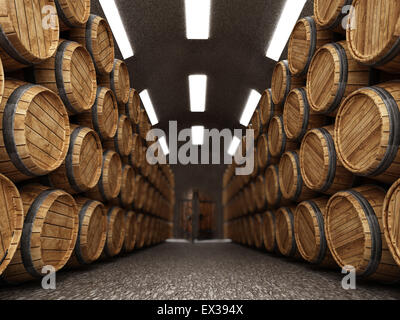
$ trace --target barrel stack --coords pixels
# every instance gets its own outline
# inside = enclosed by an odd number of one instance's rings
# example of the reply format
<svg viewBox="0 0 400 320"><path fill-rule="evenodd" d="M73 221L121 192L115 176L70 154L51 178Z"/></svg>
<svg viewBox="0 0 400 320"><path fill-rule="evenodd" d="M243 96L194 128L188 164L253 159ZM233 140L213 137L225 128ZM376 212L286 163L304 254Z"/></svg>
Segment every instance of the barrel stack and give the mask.
<svg viewBox="0 0 400 320"><path fill-rule="evenodd" d="M271 75L271 88L264 91L254 117L258 116L261 128L255 128L253 120L248 127L257 133L257 157L258 171L247 177L235 175L236 163L227 167L223 179L223 198L226 235L235 242L259 248L261 229L262 247L267 251L323 267L334 268L355 268L357 276L387 283L400 281L400 233L398 200L400 180L400 121L400 84L395 75L400 73L399 32L400 3L396 0L352 1L334 1L314 0L314 16L299 19L289 40L287 59L278 62ZM264 191L266 204L261 208L262 198L258 195L260 187ZM345 6L353 4L348 18L343 14ZM390 82L380 81L387 78Z"/></svg>
<svg viewBox="0 0 400 320"><path fill-rule="evenodd" d="M4 38L0 45L0 171L0 214L1 218L0 229L0 276L3 283L15 284L43 277L42 267L50 265L56 270L89 265L101 259L108 259L159 243L171 236L175 197L174 174L168 165L150 165L145 158L149 144L145 139L152 126L142 105L139 94L131 85L132 78L125 62L115 57L113 36L107 21L101 17L91 14L91 2L87 0L29 0L25 1L2 1L3 21L0 28ZM49 18L41 8L45 5L54 7Z"/></svg>

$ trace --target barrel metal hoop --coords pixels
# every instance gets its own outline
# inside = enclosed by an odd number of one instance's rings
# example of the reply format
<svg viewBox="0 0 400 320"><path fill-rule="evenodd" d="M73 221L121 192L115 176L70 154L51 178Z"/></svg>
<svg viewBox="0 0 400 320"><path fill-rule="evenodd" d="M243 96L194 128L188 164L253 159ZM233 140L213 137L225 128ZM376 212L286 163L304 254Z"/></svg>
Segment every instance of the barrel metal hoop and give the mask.
<svg viewBox="0 0 400 320"><path fill-rule="evenodd" d="M344 96L347 85L348 79L348 66L347 55L345 49L338 43L331 43L330 45L335 49L338 55L340 64L340 74L338 86L338 89L336 93L335 98L331 105L329 107L324 113L324 114L328 114L334 112L339 106Z"/></svg>
<svg viewBox="0 0 400 320"><path fill-rule="evenodd" d="M290 154L294 157L296 165L297 177L297 185L295 195L290 199L295 202L299 199L299 198L301 194L303 186L303 181L300 170L300 162L299 157L297 153L293 151L289 151Z"/></svg>
<svg viewBox="0 0 400 320"><path fill-rule="evenodd" d="M4 256L0 259L0 265L2 265L4 261L5 261L9 251L9 249L6 249Z"/></svg>
<svg viewBox="0 0 400 320"><path fill-rule="evenodd" d="M80 264L84 265L89 264L84 260L82 252L80 240L82 227L84 218L86 213L89 208L96 201L92 200L88 200L83 206L79 213L79 226L76 244L75 247L75 254L77 259Z"/></svg>
<svg viewBox="0 0 400 320"><path fill-rule="evenodd" d="M294 216L290 208L285 208L289 218L291 225L290 225L292 241L291 248L289 254L290 257L293 257L296 253L296 248L297 250L296 244L294 232Z"/></svg>
<svg viewBox="0 0 400 320"><path fill-rule="evenodd" d="M282 62L284 65L286 69L286 86L285 90L284 97L283 101L285 101L291 89L291 78L292 76L290 71L288 62L287 60L283 60Z"/></svg>
<svg viewBox="0 0 400 320"><path fill-rule="evenodd" d="M307 61L303 71L297 76L302 77L306 76L307 73L313 57L316 50L317 42L317 28L315 20L311 17L309 16L304 18L309 24L311 31L310 47L309 49Z"/></svg>
<svg viewBox="0 0 400 320"><path fill-rule="evenodd" d="M98 182L99 191L104 200L108 201L109 200L105 193L103 182L103 177L105 161L107 156L111 151L106 151L103 155L102 167L102 171L99 183Z"/></svg>
<svg viewBox="0 0 400 320"><path fill-rule="evenodd" d="M49 195L55 192L55 190L46 190L41 192L38 196L33 202L30 207L25 218L22 234L20 245L21 247L21 256L24 266L26 270L32 277L37 278L41 278L43 275L39 272L38 272L34 266L32 257L31 252L31 236L33 231L34 221L35 223L37 213L40 208Z"/></svg>
<svg viewBox="0 0 400 320"><path fill-rule="evenodd" d="M388 113L389 123L389 139L385 154L383 158L380 163L373 172L366 174L369 176L377 176L385 172L391 165L396 158L400 143L400 113L396 102L394 98L386 89L378 87L370 87L369 89L375 92L383 101Z"/></svg>
<svg viewBox="0 0 400 320"><path fill-rule="evenodd" d="M315 202L311 200L306 202L306 203L310 205L313 210L317 220L320 236L320 249L317 258L311 263L317 264L321 264L323 261L325 257L327 250L327 242L324 229L324 218L322 213L319 208L315 203Z"/></svg>
<svg viewBox="0 0 400 320"><path fill-rule="evenodd" d="M21 159L18 153L14 135L15 117L17 105L24 94L33 87L37 86L33 84L26 84L16 89L10 96L6 104L4 111L2 124L3 126L3 138L5 143L5 147L11 161L16 168L22 173L27 176L31 177L38 176L34 173L24 164L23 159Z"/></svg>
<svg viewBox="0 0 400 320"><path fill-rule="evenodd" d="M95 102L92 108L91 112L92 118L92 122L95 130L99 136L101 140L104 140L104 138L102 135L100 128L98 116L98 103L100 92L101 94L102 87L98 87L97 89Z"/></svg>
<svg viewBox="0 0 400 320"><path fill-rule="evenodd" d="M77 193L81 193L85 191L78 186L76 180L73 167L73 155L75 143L78 136L82 131L85 128L81 127L76 127L73 131L71 135L69 149L66 157L65 164L67 173L67 177L68 181L72 187Z"/></svg>
<svg viewBox="0 0 400 320"><path fill-rule="evenodd" d="M97 16L92 14L91 14L87 22L85 32L86 48L91 56L95 67L96 71L100 74L97 64L94 58L93 52L92 37L92 29L93 23Z"/></svg>
<svg viewBox="0 0 400 320"><path fill-rule="evenodd" d="M378 220L375 213L373 208L364 196L360 193L354 190L347 190L346 192L353 196L359 203L362 208L368 223L370 229L371 235L371 257L366 269L361 275L367 277L376 272L380 262L382 254L382 244L381 233Z"/></svg>
<svg viewBox="0 0 400 320"><path fill-rule="evenodd" d="M72 106L72 105L67 95L64 84L63 68L64 56L68 46L72 44L74 42L68 41L64 41L64 42L60 44L57 50L55 58L55 71L56 83L58 90L58 92L64 104L70 113L75 114L79 112Z"/></svg>
<svg viewBox="0 0 400 320"><path fill-rule="evenodd" d="M329 133L325 128L321 128L317 129L323 136L326 142L328 147L329 159L329 166L327 178L323 187L316 191L318 191L322 193L326 192L330 188L334 181L336 173L336 167L337 156L335 147L334 142L332 137Z"/></svg>
<svg viewBox="0 0 400 320"><path fill-rule="evenodd" d="M21 55L10 41L5 33L1 24L0 22L0 46L9 57L14 60L23 65L29 66L33 66L33 63L29 61Z"/></svg>
<svg viewBox="0 0 400 320"><path fill-rule="evenodd" d="M74 26L69 20L66 16L59 2L59 0L56 0L54 1L57 9L57 13L58 15L61 19L65 25L71 28L75 27Z"/></svg>
<svg viewBox="0 0 400 320"><path fill-rule="evenodd" d="M301 133L298 139L299 140L301 141L306 133L308 127L310 115L310 107L307 96L306 91L303 89L305 88L300 88L298 89L301 95L304 102L304 112L302 126Z"/></svg>

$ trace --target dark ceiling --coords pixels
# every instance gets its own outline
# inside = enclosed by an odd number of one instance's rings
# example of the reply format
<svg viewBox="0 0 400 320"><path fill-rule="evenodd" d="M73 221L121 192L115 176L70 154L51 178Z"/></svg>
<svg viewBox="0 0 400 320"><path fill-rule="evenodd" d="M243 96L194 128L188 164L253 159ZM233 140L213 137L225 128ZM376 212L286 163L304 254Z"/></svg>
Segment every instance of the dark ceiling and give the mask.
<svg viewBox="0 0 400 320"><path fill-rule="evenodd" d="M134 88L140 91L148 89L160 122L157 127L168 130L168 120L177 120L179 129L189 128L193 125L204 125L207 129L240 128L239 120L251 89L256 89L261 93L264 89L270 87L270 79L275 62L265 56L266 49L274 31L285 0L212 0L212 7L210 40L186 40L184 0L116 0L123 21L136 56L126 60L129 68ZM176 175L178 199L186 191L191 188L200 188L213 194L219 201L224 166L182 166L173 166ZM191 113L189 103L188 75L197 73L206 74L208 79L206 113ZM308 0L302 16L311 15L313 0ZM104 16L97 0L92 0L93 12Z"/></svg>

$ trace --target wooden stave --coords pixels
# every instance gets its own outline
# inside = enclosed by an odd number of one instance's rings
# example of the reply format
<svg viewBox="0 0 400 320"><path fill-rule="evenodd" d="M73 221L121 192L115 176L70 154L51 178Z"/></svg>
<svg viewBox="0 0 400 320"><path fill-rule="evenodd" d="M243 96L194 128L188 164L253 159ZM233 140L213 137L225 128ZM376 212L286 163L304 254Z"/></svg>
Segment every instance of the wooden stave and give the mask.
<svg viewBox="0 0 400 320"><path fill-rule="evenodd" d="M392 81L379 84L375 86L361 89L354 92L343 102L339 110L335 124L335 146L339 157L345 168L356 175L371 178L386 183L392 183L397 180L398 173L400 169L396 164L400 158L400 152L396 153L396 149L399 145L399 141L397 137L397 129L400 115L399 114L400 96L395 88L400 86L399 81ZM343 153L342 148L341 127L343 116L342 114L346 111L349 103L356 95L363 95L373 100L378 99L380 103L374 102L376 106L381 118L387 118L387 122L382 120L383 123L389 123L389 127L382 127L379 150L373 162L369 161L370 163L362 168L357 168L353 163L349 162L347 158ZM385 145L392 148L384 148Z"/></svg>
<svg viewBox="0 0 400 320"><path fill-rule="evenodd" d="M312 264L327 267L332 267L337 266L331 254L327 243L325 234L324 217L326 214L326 205L329 199L330 198L325 197L309 200L302 202L296 207L294 228L297 247L302 258ZM312 218L313 222L314 233L313 237L315 241L315 252L311 255L304 247L302 243L302 239L305 235L305 233L300 231L301 207L304 207Z"/></svg>
<svg viewBox="0 0 400 320"><path fill-rule="evenodd" d="M337 154L334 142L334 136L333 125L308 131L303 139L300 149L300 164L301 172L305 185L310 189L317 192L329 195L331 195L341 190L352 187L355 181L355 177L344 167ZM307 154L306 149L307 140L310 135L316 135L320 142L322 141L324 153L326 151L328 153L323 155L324 163L324 168L322 168L326 177L325 179L321 179L316 183L311 181L305 168L305 164L309 162L306 158ZM317 170L318 166L314 166L313 170ZM323 175L319 175L320 178Z"/></svg>
<svg viewBox="0 0 400 320"><path fill-rule="evenodd" d="M118 120L118 124L117 131L115 135L112 139L104 139L103 144L104 148L116 151L121 157L125 157L129 155L132 149L133 139L133 133L131 123L127 116L120 114Z"/></svg>
<svg viewBox="0 0 400 320"><path fill-rule="evenodd" d="M399 23L397 19L397 22L392 21L394 30L391 34L391 38L387 42L384 48L382 48L380 52L375 55L364 55L355 48L353 38L355 37L354 32L357 32L357 28L366 29L366 25L359 26L356 21L354 28L347 28L346 35L347 42L349 45L350 52L354 59L361 63L370 67L376 68L387 72L399 74L400 72L400 58L399 54L400 50L400 42L398 34L399 32ZM387 34L388 33L388 17L385 17L385 28L379 29L374 25L374 32ZM353 0L352 6L356 13L361 9L356 7L364 2L357 0ZM396 14L396 12L393 7L385 9L389 12ZM390 1L388 5L395 3L398 5L397 1ZM357 18L357 14L355 14L356 19L352 18L351 23L358 19ZM372 16L371 12L367 17L367 18ZM379 40L383 43L382 37ZM381 5L386 1L381 1ZM400 9L397 6L397 11ZM363 19L366 21L369 19ZM372 42L370 46L373 46ZM374 15L378 13L374 13Z"/></svg>
<svg viewBox="0 0 400 320"><path fill-rule="evenodd" d="M42 181L53 188L58 188L64 190L72 195L88 191L96 186L101 176L101 172L103 157L103 151L100 139L94 130L84 127L80 127L75 125L71 125L72 132L71 132L69 149L66 158L60 167L43 178ZM88 134L91 134L95 139L97 143L97 161L99 165L98 169L93 173L92 182L88 185L82 182L75 170L79 170L79 164L74 162L76 154L79 153L79 159L80 161L81 153L75 149L81 150L82 143ZM94 157L89 158L93 159Z"/></svg>
<svg viewBox="0 0 400 320"><path fill-rule="evenodd" d="M45 21L54 24L47 29L50 33L46 35L50 40L49 45L44 55L41 53L35 54L30 47L29 50L17 34L19 33L15 28L13 20L9 18L5 20L2 24L0 35L0 57L3 61L4 67L6 71L12 71L28 67L38 63L40 63L51 57L56 50L59 38L59 23L57 13L53 13L47 9L42 11L36 4L32 10L41 17L40 22L41 23ZM6 0L1 0L0 5L4 10L7 17L17 17L17 14L14 9L9 7L9 4L14 3ZM56 9L53 0L46 0L45 6L50 6ZM42 26L34 30L46 30ZM51 17L47 20L43 20L47 17ZM42 34L43 40L46 36Z"/></svg>
<svg viewBox="0 0 400 320"><path fill-rule="evenodd" d="M82 113L78 115L75 119L76 123L82 126L88 127L96 131L102 141L113 138L116 134L118 125L118 107L114 93L110 89L102 87L98 87L97 89L95 102L90 110ZM105 128L104 125L105 125L103 117L104 103L106 97L111 97L112 102L113 106L113 114L114 114L112 126L109 128Z"/></svg>
<svg viewBox="0 0 400 320"><path fill-rule="evenodd" d="M309 188L305 185L302 176L300 166L299 151L297 150L295 151L288 151L283 154L280 161L279 166L279 183L282 196L285 199L292 202L300 202L316 197L317 193ZM292 184L289 190L286 189L285 184L284 177L284 173L289 171L286 166L285 168L284 159L288 158L291 163L293 180L296 181L294 189Z"/></svg>
<svg viewBox="0 0 400 320"><path fill-rule="evenodd" d="M138 91L132 88L130 88L129 93L129 98L127 103L125 104L119 104L119 113L122 114L126 115L130 120L132 122L132 126L137 126L139 123L139 116L141 107L141 103L140 98Z"/></svg>
<svg viewBox="0 0 400 320"><path fill-rule="evenodd" d="M281 254L287 257L296 258L299 256L297 245L295 240L294 227L294 217L295 207L292 206L288 207L282 207L278 209L275 213L276 214L275 218L276 224L276 240L278 249ZM286 233L292 239L290 245L286 248L282 242L281 236L283 236L282 233ZM288 228L287 230L280 230L281 223L283 218Z"/></svg>
<svg viewBox="0 0 400 320"><path fill-rule="evenodd" d="M275 115L279 115L282 114L282 109L280 105L276 105L273 103L271 89L266 89L263 93L259 103L260 117L261 122L263 127L263 131L265 131L268 127L268 125L270 121Z"/></svg>
<svg viewBox="0 0 400 320"><path fill-rule="evenodd" d="M129 72L127 66L124 61L118 59L114 59L113 68L110 74L104 75L99 75L99 85L103 87L107 87L111 89L114 93L117 99L119 105L125 105L128 103L130 91L130 85ZM125 77L124 81L122 83L125 86L121 88L121 80L120 77Z"/></svg>
<svg viewBox="0 0 400 320"><path fill-rule="evenodd" d="M17 182L48 174L50 172L58 168L62 163L66 156L68 149L70 137L70 126L67 112L60 98L47 88L38 85L30 84L16 80L7 80L5 83L6 88L5 95L2 100L0 110L0 120L2 124L0 132L5 151L1 153L0 159L4 166L1 169L2 173L10 178L13 182ZM44 95L52 97L57 104L57 108L64 123L58 123L59 126L63 125L64 133L62 149L59 152L57 159L53 157L55 161L50 165L46 163L47 168L39 167L38 162L33 160L32 156L22 159L19 153L30 154L26 141L25 130L25 123L27 112L35 98ZM18 121L17 129L22 129L22 136L16 136L14 133L16 120L15 119L16 115L24 117ZM21 100L27 95L31 96L31 99ZM43 138L40 142L48 141ZM25 101L29 101L29 105L26 105ZM16 140L20 141L17 146ZM24 105L19 104L22 101ZM47 130L50 129L46 126ZM24 141L23 145L21 141Z"/></svg>
<svg viewBox="0 0 400 320"><path fill-rule="evenodd" d="M80 13L84 13L80 17L76 16L76 11L75 14L71 8L70 9L71 3L67 0L54 0L59 18L60 28L63 31L68 30L68 29L81 26L87 23L90 14L91 6L90 0L85 0L85 5L86 5L85 9Z"/></svg>
<svg viewBox="0 0 400 320"><path fill-rule="evenodd" d="M321 127L327 123L327 119L324 115L316 114L311 108L307 97L306 88L296 88L291 91L288 96L285 103L283 111L283 124L285 133L288 139L292 141L301 141L308 130ZM298 103L299 115L296 114L290 121L290 112L289 108L292 95L296 99ZM292 131L290 126L294 124L297 125L302 124L296 130ZM300 121L293 121L294 118L298 119Z"/></svg>
<svg viewBox="0 0 400 320"><path fill-rule="evenodd" d="M125 226L125 215L124 210L118 207L114 206L109 206L107 213L107 234L106 241L102 255L103 259L106 258L112 258L118 255L122 250L125 238L126 231ZM118 236L116 244L113 242L116 234ZM115 230L116 227L119 230Z"/></svg>
<svg viewBox="0 0 400 320"><path fill-rule="evenodd" d="M42 85L59 95L63 102L69 114L72 115L78 114L87 111L89 111L95 102L97 86L95 68L91 57L88 51L83 46L76 42L67 40L60 39L58 46L52 57L39 64L34 66L33 71L33 76L36 84ZM88 72L84 75L91 79L90 91L82 90L79 95L85 94L85 98L90 97L83 105L81 101L77 101L77 97L78 93L73 89L72 82L71 69L72 59L77 51L83 57L87 64ZM80 69L80 73L84 72L82 67Z"/></svg>
<svg viewBox="0 0 400 320"><path fill-rule="evenodd" d="M103 204L95 200L92 200L78 196L75 200L78 206L79 216L79 228L78 235L74 251L69 260L67 264L68 267L77 267L91 264L99 259L104 249L107 233L107 218L105 208ZM103 215L103 227L95 230L101 232L100 242L98 243L96 252L93 256L89 256L88 250L88 246L87 237L90 226L90 224L93 214L97 208L101 208Z"/></svg>
<svg viewBox="0 0 400 320"><path fill-rule="evenodd" d="M91 14L85 26L72 28L70 32L70 39L79 43L87 49L91 55L96 69L97 74L104 75L109 74L112 70L114 62L115 57L113 36L110 28L106 20L98 16ZM106 30L108 34L108 39L111 45L110 47L111 55L108 63L103 64L99 61L94 52L98 45L97 40L97 34L98 28L101 23Z"/></svg>
<svg viewBox="0 0 400 320"><path fill-rule="evenodd" d="M341 23L345 17L345 13L342 13L342 8L347 5L351 5L353 0L341 0L340 4L336 6L335 12L333 13L329 19L325 19L321 17L319 9L321 4L320 2L322 2L322 4L326 4L327 2L323 0L315 0L314 3L314 17L316 21L317 24L321 27L325 29L331 30L336 32L345 33L345 32L346 31L341 28Z"/></svg>
<svg viewBox="0 0 400 320"><path fill-rule="evenodd" d="M66 265L73 252L76 243L78 232L78 212L77 205L73 197L64 191L43 186L39 184L31 184L23 187L20 191L21 197L23 202L25 219L21 239L16 252L11 262L1 277L2 281L8 284L16 284L40 278L46 275L41 273L43 267L48 264L43 260L41 246L39 246L40 250L36 248L35 256L40 252L39 259L33 260L31 249L32 243L32 233L33 228L43 230L43 225L48 212L59 197L67 197L72 205L71 206L74 219L70 237L68 246L63 257L57 261L57 265L52 264L53 268L58 271ZM44 215L42 219L36 219L38 214ZM37 243L37 235L34 241ZM45 211L42 214L39 210Z"/></svg>
<svg viewBox="0 0 400 320"><path fill-rule="evenodd" d="M333 257L340 267L347 265L337 252L332 242L332 237L330 229L333 202L340 197L346 199L356 210L358 219L361 220L360 224L364 234L364 244L362 258L355 267L357 276L389 283L398 282L400 278L400 270L389 250L385 237L382 230L382 212L385 195L385 190L380 187L373 185L365 185L363 186L339 192L330 198L327 205L327 214L325 220L325 232L327 236L327 241ZM369 259L365 258L369 255Z"/></svg>
<svg viewBox="0 0 400 320"><path fill-rule="evenodd" d="M298 142L294 141L288 140L284 129L284 124L282 115L273 117L270 123L268 130L268 147L272 157L280 158L285 151L294 150L298 149ZM278 130L278 136L277 134L278 141L275 141L274 136L274 128ZM273 125L276 122L277 126ZM279 146L279 151L278 149L276 146Z"/></svg>
<svg viewBox="0 0 400 320"><path fill-rule="evenodd" d="M0 277L12 260L19 246L20 240L21 239L24 221L24 212L22 200L19 191L12 181L0 173L0 186L4 197L2 201L1 211L6 211L7 219L11 216L14 222L11 224L9 220L7 224L10 228L9 233L10 235L5 234L7 231L3 229L4 225L1 225L0 234L2 241L2 251L0 262ZM12 195L12 206L9 205L5 197ZM6 241L3 239L3 235L9 237L10 239ZM9 245L6 245L6 250L4 250L4 243L8 243L9 241ZM1 215L1 219L4 223L6 219ZM6 186L7 190L2 189ZM11 228L12 224L13 228Z"/></svg>
<svg viewBox="0 0 400 320"><path fill-rule="evenodd" d="M331 116L335 116L342 101L350 94L358 89L368 85L370 82L370 70L366 67L359 64L351 57L347 44L344 40L339 42L327 44L318 49L313 58L307 75L306 87L308 100L311 108L314 112ZM323 52L328 52L330 55L333 62L333 92L325 91L330 98L328 104L321 107L321 103L314 101L312 82L315 78L313 75L317 73L318 67L317 60ZM324 69L328 71L326 62L322 67ZM316 83L320 84L320 80Z"/></svg>
<svg viewBox="0 0 400 320"><path fill-rule="evenodd" d="M126 230L125 239L122 251L126 253L130 253L134 250L137 238L137 229L136 218L136 214L134 211L130 210L125 212L125 218Z"/></svg>
<svg viewBox="0 0 400 320"><path fill-rule="evenodd" d="M319 48L333 40L333 33L329 30L324 29L319 26L316 22L314 16L308 16L298 20L293 30L289 40L288 49L288 63L290 71L293 76L302 77L306 77L308 70L308 68L315 53ZM294 59L298 56L293 52L293 47L295 39L296 30L299 25L303 25L305 29L306 35L306 39L308 47L308 51L304 52L305 57L305 61L304 65L300 68L296 67L294 63Z"/></svg>

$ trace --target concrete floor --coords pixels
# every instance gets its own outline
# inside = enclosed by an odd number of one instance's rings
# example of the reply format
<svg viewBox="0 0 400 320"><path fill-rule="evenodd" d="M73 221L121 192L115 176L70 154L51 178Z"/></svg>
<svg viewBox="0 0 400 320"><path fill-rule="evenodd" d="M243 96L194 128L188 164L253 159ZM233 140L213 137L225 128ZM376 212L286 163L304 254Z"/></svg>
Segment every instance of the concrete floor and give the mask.
<svg viewBox="0 0 400 320"><path fill-rule="evenodd" d="M97 263L85 269L61 272L57 276L57 289L52 291L42 290L40 283L32 283L17 287L0 288L0 299L145 299L400 299L400 286L385 286L358 281L356 290L343 290L341 286L342 275L336 271L321 270L304 263L296 262L233 244L204 243L195 245L180 243L167 243L110 261Z"/></svg>

